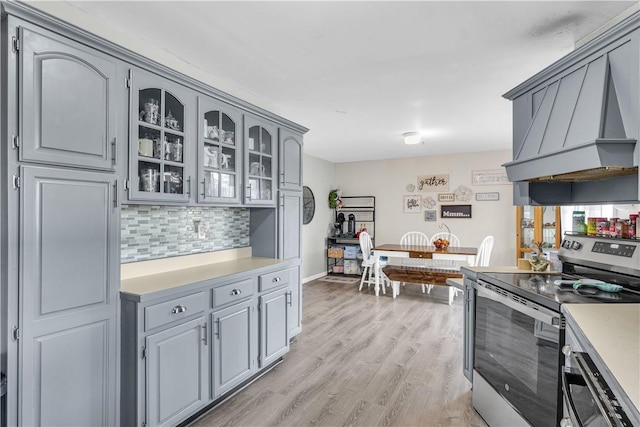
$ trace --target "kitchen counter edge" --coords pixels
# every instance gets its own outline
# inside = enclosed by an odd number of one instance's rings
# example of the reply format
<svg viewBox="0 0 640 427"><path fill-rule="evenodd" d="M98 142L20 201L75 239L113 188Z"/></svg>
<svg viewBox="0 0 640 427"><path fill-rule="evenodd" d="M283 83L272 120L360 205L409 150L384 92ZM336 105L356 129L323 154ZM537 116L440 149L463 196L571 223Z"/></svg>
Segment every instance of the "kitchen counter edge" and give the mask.
<svg viewBox="0 0 640 427"><path fill-rule="evenodd" d="M266 272L288 267L293 264L293 260L253 257L248 257L171 271L148 275L127 279L121 281L120 294L121 298L137 302L142 302L183 291L190 291L200 286L208 286L212 280L220 279L226 282L235 280L235 276L240 276L254 270L262 270Z"/></svg>

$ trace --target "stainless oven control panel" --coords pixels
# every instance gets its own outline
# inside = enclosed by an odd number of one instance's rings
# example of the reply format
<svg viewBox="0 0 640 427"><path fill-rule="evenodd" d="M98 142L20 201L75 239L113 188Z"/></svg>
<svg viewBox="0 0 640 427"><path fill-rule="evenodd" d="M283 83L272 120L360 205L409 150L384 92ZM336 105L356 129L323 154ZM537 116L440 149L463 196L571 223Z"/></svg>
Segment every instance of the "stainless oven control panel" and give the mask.
<svg viewBox="0 0 640 427"><path fill-rule="evenodd" d="M628 274L640 275L640 240L622 239L580 235L566 234L558 251L558 255L563 262L567 260L574 263L586 265L592 265L598 267L627 273Z"/></svg>

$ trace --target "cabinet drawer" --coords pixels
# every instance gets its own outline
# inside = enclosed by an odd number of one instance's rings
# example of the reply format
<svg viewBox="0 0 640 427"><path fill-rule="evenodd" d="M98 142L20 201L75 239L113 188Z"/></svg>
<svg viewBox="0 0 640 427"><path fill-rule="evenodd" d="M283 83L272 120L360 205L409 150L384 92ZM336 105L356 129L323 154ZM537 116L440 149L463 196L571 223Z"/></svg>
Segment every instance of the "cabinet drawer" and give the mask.
<svg viewBox="0 0 640 427"><path fill-rule="evenodd" d="M162 303L145 308L145 331L161 326L204 312L206 301L204 291L198 293L178 298Z"/></svg>
<svg viewBox="0 0 640 427"><path fill-rule="evenodd" d="M289 270L283 270L277 272L261 275L259 278L259 291L261 292L278 287L286 285L289 283Z"/></svg>
<svg viewBox="0 0 640 427"><path fill-rule="evenodd" d="M221 306L234 301L239 301L253 294L253 279L247 279L247 280L223 286L213 289L214 307Z"/></svg>

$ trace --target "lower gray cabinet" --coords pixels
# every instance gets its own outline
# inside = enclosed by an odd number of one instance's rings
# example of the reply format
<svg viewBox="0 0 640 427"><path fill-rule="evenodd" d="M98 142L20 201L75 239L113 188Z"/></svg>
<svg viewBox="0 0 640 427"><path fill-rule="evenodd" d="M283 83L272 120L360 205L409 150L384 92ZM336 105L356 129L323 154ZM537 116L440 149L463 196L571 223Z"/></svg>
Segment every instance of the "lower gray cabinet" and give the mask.
<svg viewBox="0 0 640 427"><path fill-rule="evenodd" d="M206 318L203 316L191 321L148 336L146 340L146 376L147 424L153 426L176 425L208 403L209 373L208 350L208 339L206 329Z"/></svg>
<svg viewBox="0 0 640 427"><path fill-rule="evenodd" d="M290 288L289 309L289 317L288 321L289 327L289 338L291 338L298 334L302 331L302 286L300 278L300 267L299 265L288 270L290 277L289 284Z"/></svg>
<svg viewBox="0 0 640 427"><path fill-rule="evenodd" d="M252 299L212 313L213 353L213 388L214 398L219 396L249 378L256 370L255 362L256 358L257 328L257 322L255 318L255 300Z"/></svg>
<svg viewBox="0 0 640 427"><path fill-rule="evenodd" d="M291 299L291 293L289 287L285 287L279 290L260 296L259 308L260 312L260 367L267 366L285 354L289 351L289 336L288 332L289 302Z"/></svg>
<svg viewBox="0 0 640 427"><path fill-rule="evenodd" d="M464 318L463 360L463 372L466 378L473 383L474 354L475 338L475 289L473 286L473 281L465 277L464 280L464 290L465 294L463 318Z"/></svg>

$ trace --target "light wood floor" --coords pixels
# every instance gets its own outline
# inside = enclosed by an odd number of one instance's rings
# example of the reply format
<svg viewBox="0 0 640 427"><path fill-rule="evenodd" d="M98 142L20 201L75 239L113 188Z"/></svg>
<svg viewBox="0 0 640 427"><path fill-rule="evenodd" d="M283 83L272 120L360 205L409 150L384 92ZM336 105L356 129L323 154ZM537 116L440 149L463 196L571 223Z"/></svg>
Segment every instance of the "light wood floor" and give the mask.
<svg viewBox="0 0 640 427"><path fill-rule="evenodd" d="M303 285L303 331L293 343L283 363L248 387L196 421L193 426L486 426L472 408L470 385L462 374L463 296L458 296L450 307L447 303L448 287L435 287L430 296L421 294L419 286L407 285L395 302L390 295L375 297L373 290L357 292L357 284L348 285L316 281Z"/></svg>

